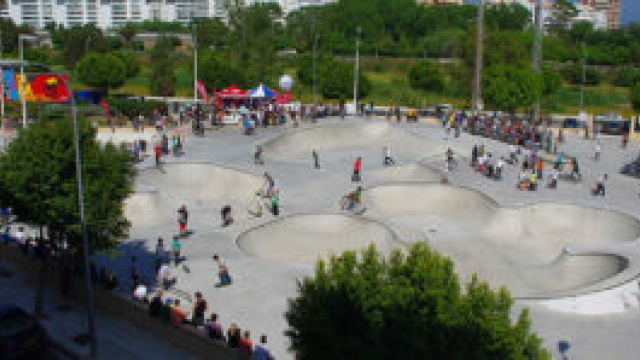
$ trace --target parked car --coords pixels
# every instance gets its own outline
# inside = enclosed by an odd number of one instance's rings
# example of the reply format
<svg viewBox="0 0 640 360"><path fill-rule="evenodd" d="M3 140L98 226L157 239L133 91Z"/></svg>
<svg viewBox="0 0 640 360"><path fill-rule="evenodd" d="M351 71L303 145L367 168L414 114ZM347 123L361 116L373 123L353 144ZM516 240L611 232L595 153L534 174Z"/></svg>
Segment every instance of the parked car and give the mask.
<svg viewBox="0 0 640 360"><path fill-rule="evenodd" d="M51 344L50 339L46 331L40 324L36 318L21 308L13 305L0 306L0 359L35 359L48 352Z"/></svg>

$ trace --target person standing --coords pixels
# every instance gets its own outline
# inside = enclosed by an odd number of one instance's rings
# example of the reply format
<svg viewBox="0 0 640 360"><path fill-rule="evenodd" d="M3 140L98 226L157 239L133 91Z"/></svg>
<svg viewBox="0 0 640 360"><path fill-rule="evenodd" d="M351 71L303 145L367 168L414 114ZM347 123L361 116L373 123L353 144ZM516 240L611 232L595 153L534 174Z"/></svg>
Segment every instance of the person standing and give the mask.
<svg viewBox="0 0 640 360"><path fill-rule="evenodd" d="M154 145L155 163L156 166L160 166L161 158L162 154L162 150L160 142L156 142L155 147Z"/></svg>
<svg viewBox="0 0 640 360"><path fill-rule="evenodd" d="M159 237L157 241L155 252L155 268L156 272L160 269L161 265L165 262L166 258L166 254L163 239L162 237Z"/></svg>
<svg viewBox="0 0 640 360"><path fill-rule="evenodd" d="M278 190L274 190L271 195L271 206L272 214L275 216L279 216L280 209L279 204L279 194Z"/></svg>
<svg viewBox="0 0 640 360"><path fill-rule="evenodd" d="M540 157L538 157L537 160L537 177L540 179L544 178L543 177L544 164L544 160Z"/></svg>
<svg viewBox="0 0 640 360"><path fill-rule="evenodd" d="M177 266L180 261L181 246L182 246L181 242L180 237L174 235L171 245L172 250L174 259L174 264Z"/></svg>
<svg viewBox="0 0 640 360"><path fill-rule="evenodd" d="M595 161L599 161L601 154L601 146L599 142L596 142L594 146L594 157Z"/></svg>
<svg viewBox="0 0 640 360"><path fill-rule="evenodd" d="M312 150L312 155L314 167L316 169L320 169L319 158L319 156L316 150L314 150L316 149Z"/></svg>
<svg viewBox="0 0 640 360"><path fill-rule="evenodd" d="M216 263L217 263L218 267L219 284L215 286L220 287L232 284L232 280L230 274L226 265L219 256L218 254L214 254L213 258Z"/></svg>
<svg viewBox="0 0 640 360"><path fill-rule="evenodd" d="M361 160L362 162L361 157L357 157L354 163L352 179L352 182L360 182L361 180L361 167L362 165Z"/></svg>
<svg viewBox="0 0 640 360"><path fill-rule="evenodd" d="M201 292L195 292L195 299L193 307L191 324L195 327L199 327L204 325L205 315L206 310L207 312L208 306L207 301L203 297Z"/></svg>
<svg viewBox="0 0 640 360"><path fill-rule="evenodd" d="M384 156L383 165L386 166L395 165L395 162L391 156L391 151L389 146L384 146L383 149L383 158Z"/></svg>
<svg viewBox="0 0 640 360"><path fill-rule="evenodd" d="M253 345L250 337L250 333L249 331L245 331L243 337L240 339L239 348L240 353L247 359L251 358L251 356L253 352Z"/></svg>
<svg viewBox="0 0 640 360"><path fill-rule="evenodd" d="M255 345L253 353L253 360L273 360L273 357L270 352L267 346L267 336L263 334L260 338L260 343Z"/></svg>
<svg viewBox="0 0 640 360"><path fill-rule="evenodd" d="M188 212L185 204L184 204L179 208L178 213L178 220L180 232L180 236L184 236L186 234L188 221Z"/></svg>

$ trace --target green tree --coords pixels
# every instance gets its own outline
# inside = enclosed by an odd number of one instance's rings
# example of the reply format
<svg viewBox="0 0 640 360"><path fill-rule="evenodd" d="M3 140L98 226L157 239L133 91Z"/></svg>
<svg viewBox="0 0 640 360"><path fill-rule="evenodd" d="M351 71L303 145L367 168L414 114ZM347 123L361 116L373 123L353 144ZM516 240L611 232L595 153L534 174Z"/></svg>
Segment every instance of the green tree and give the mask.
<svg viewBox="0 0 640 360"><path fill-rule="evenodd" d="M125 42L127 45L131 45L132 42L134 38L138 31L138 29L134 23L127 23L121 27L117 29L117 32Z"/></svg>
<svg viewBox="0 0 640 360"><path fill-rule="evenodd" d="M573 85L581 85L583 81L583 66L580 64L573 64L562 68L561 73L562 77L568 82ZM594 86L599 85L602 79L602 75L596 68L590 67L586 67L584 74L585 85L590 86Z"/></svg>
<svg viewBox="0 0 640 360"><path fill-rule="evenodd" d="M638 113L640 113L640 83L636 83L630 90L630 101L634 110Z"/></svg>
<svg viewBox="0 0 640 360"><path fill-rule="evenodd" d="M245 87L250 86L247 81L243 71L226 58L214 52L205 52L204 54L200 55L198 59L199 79L204 83L207 88L213 88L220 89L236 84L241 87Z"/></svg>
<svg viewBox="0 0 640 360"><path fill-rule="evenodd" d="M226 39L228 35L228 30L225 24L218 18L198 18L191 23L192 31L195 26L198 49L221 49L226 43Z"/></svg>
<svg viewBox="0 0 640 360"><path fill-rule="evenodd" d="M540 92L542 96L548 96L557 92L560 88L562 84L562 79L560 75L553 69L546 66L542 68L540 75Z"/></svg>
<svg viewBox="0 0 640 360"><path fill-rule="evenodd" d="M613 85L621 87L633 87L636 83L640 82L640 71L639 69L627 66L625 66L618 69L615 74L613 81Z"/></svg>
<svg viewBox="0 0 640 360"><path fill-rule="evenodd" d="M578 11L575 5L571 1L567 0L556 0L553 6L555 11L555 20L550 26L551 30L558 34L564 34L564 31L569 28L573 19L578 15Z"/></svg>
<svg viewBox="0 0 640 360"><path fill-rule="evenodd" d="M289 325L287 333L296 358L301 360L342 359L550 359L549 353L541 347L541 341L530 330L530 322L527 310L520 313L514 325L509 317L513 302L507 290L494 291L474 277L463 292L451 261L430 250L426 244L416 244L411 247L406 255L399 251L393 252L387 261L372 246L359 256L349 251L338 257L332 257L329 262L319 261L314 276L306 277L298 286L298 296L290 301L285 316Z"/></svg>
<svg viewBox="0 0 640 360"><path fill-rule="evenodd" d="M111 54L117 57L122 61L125 66L126 70L126 78L132 78L137 76L140 72L140 65L134 54L129 52L119 51L111 53Z"/></svg>
<svg viewBox="0 0 640 360"><path fill-rule="evenodd" d="M486 106L493 109L514 112L517 108L527 107L533 104L538 94L539 88L538 77L528 68L519 68L514 66L504 65L492 67L486 70L483 77L483 93Z"/></svg>
<svg viewBox="0 0 640 360"><path fill-rule="evenodd" d="M119 57L112 54L101 54L91 53L84 57L77 65L76 71L81 82L87 85L98 89L108 95L109 89L115 89L121 87L124 83L127 73L127 68L125 64Z"/></svg>
<svg viewBox="0 0 640 360"><path fill-rule="evenodd" d="M353 96L354 88L354 70L352 64L332 60L328 60L319 64L317 70L317 78L319 91L325 99L347 99ZM371 84L366 76L361 73L359 77L358 96L360 99L365 98L371 89Z"/></svg>
<svg viewBox="0 0 640 360"><path fill-rule="evenodd" d="M38 121L20 132L0 157L0 187L4 189L0 202L11 205L20 221L35 225L46 226L53 237L51 241L67 241L71 250L79 251L81 247L81 231L79 220L77 185L76 181L73 124L69 117L56 121ZM83 167L84 174L91 174L85 178L85 199L87 228L89 235L91 251L99 251L113 248L119 239L126 235L129 224L122 213L123 201L131 194L134 169L128 153L124 150L110 145L102 146L97 143L93 129L87 123L81 129L81 143Z"/></svg>
<svg viewBox="0 0 640 360"><path fill-rule="evenodd" d="M175 86L176 80L174 71L176 58L175 49L179 44L179 40L174 37L161 36L156 42L150 52L151 64L151 74L149 78L149 86L152 94L163 96L171 96L175 94Z"/></svg>
<svg viewBox="0 0 640 360"><path fill-rule="evenodd" d="M428 60L422 60L413 64L409 70L408 77L408 81L411 87L418 89L429 91L440 92L445 88L445 81L444 76L439 66Z"/></svg>

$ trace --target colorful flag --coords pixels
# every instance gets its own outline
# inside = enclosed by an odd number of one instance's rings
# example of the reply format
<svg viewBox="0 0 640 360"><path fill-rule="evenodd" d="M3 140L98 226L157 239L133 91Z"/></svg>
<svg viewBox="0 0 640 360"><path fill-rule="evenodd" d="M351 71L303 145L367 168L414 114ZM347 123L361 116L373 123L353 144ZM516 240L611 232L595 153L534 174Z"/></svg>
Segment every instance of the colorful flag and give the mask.
<svg viewBox="0 0 640 360"><path fill-rule="evenodd" d="M203 99L205 99L207 105L209 105L209 101L207 92L205 87L202 81L198 80L196 84L198 92Z"/></svg>

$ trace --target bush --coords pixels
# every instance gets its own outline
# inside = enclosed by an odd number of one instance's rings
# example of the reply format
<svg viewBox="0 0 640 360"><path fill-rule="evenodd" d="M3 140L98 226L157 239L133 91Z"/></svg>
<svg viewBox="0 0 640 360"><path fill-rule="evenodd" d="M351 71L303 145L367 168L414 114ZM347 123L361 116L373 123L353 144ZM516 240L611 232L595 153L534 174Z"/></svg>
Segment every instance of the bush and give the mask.
<svg viewBox="0 0 640 360"><path fill-rule="evenodd" d="M530 331L530 319L526 309L520 313L515 324L511 322L510 313L513 302L505 288L496 292L475 278L462 290L452 262L429 249L425 244L418 243L410 248L406 257L401 251L394 251L387 261L372 246L359 256L352 252L346 252L339 257L332 257L328 263L319 261L314 277L306 277L298 286L298 297L291 300L285 316L289 325L286 334L291 342L291 348L298 360L352 359L550 359L549 353L541 347L541 340Z"/></svg>
<svg viewBox="0 0 640 360"><path fill-rule="evenodd" d="M411 87L417 89L428 91L441 92L445 86L445 82L443 74L440 68L432 62L427 60L420 60L411 66L408 75L408 80Z"/></svg>
<svg viewBox="0 0 640 360"><path fill-rule="evenodd" d="M583 68L581 64L573 64L562 69L561 73L563 78L569 83L573 85L581 85L583 81ZM585 71L585 85L590 86L595 86L600 84L602 79L601 73L596 69L591 67L587 67Z"/></svg>
<svg viewBox="0 0 640 360"><path fill-rule="evenodd" d="M617 70L614 77L613 81L613 85L620 87L633 87L636 83L640 82L640 69L633 68L626 66Z"/></svg>

